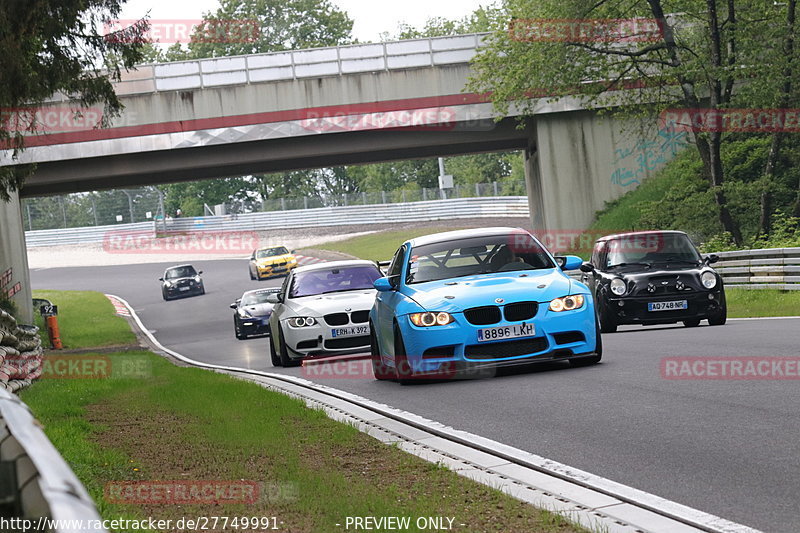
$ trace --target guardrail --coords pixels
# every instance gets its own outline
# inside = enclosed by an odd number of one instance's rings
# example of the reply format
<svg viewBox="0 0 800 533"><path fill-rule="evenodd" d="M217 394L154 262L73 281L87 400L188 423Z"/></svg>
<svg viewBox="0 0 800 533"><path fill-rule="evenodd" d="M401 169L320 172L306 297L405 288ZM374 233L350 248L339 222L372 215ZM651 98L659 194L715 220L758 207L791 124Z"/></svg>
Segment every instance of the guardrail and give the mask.
<svg viewBox="0 0 800 533"><path fill-rule="evenodd" d="M89 494L46 436L26 405L10 392L0 389L0 464L2 471L3 488L10 494L2 494L4 501L14 507L12 516L30 520L29 527L20 527L19 531L53 531L59 533L85 532L89 531L104 532L99 514Z"/></svg>
<svg viewBox="0 0 800 533"><path fill-rule="evenodd" d="M354 225L363 225L475 218L512 217L529 217L528 198L523 196L496 197L464 198L403 203L328 207L303 210L265 212L224 216L173 219L158 223L158 229L179 232L204 231L258 231L280 228L297 228ZM28 247L102 242L108 235L121 232L148 232L156 230L154 222L53 230L38 230L25 232Z"/></svg>
<svg viewBox="0 0 800 533"><path fill-rule="evenodd" d="M800 290L800 248L776 248L774 249L759 249L739 251L719 252L720 261L712 267L722 276L727 288Z"/></svg>

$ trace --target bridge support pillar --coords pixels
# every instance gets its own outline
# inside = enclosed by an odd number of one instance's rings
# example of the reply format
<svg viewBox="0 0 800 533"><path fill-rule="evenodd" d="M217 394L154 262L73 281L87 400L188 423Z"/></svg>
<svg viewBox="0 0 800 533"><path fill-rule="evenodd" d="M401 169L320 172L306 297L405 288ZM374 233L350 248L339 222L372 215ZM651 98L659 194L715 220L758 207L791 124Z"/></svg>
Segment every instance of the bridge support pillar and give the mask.
<svg viewBox="0 0 800 533"><path fill-rule="evenodd" d="M545 229L543 197L541 175L539 164L539 155L535 146L525 149L524 156L524 162L525 178L529 204L531 227L532 231L541 231Z"/></svg>
<svg viewBox="0 0 800 533"><path fill-rule="evenodd" d="M9 202L0 202L0 291L6 294L12 294L11 299L17 306L19 313L16 317L20 323L32 323L33 319L32 299L23 221L20 201L17 194L13 194Z"/></svg>

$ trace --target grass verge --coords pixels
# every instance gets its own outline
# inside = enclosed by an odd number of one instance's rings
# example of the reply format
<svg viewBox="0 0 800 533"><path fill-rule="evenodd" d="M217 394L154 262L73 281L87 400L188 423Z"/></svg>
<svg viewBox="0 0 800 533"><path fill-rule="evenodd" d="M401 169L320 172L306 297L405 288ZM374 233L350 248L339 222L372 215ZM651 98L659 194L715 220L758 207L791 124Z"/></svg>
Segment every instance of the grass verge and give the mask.
<svg viewBox="0 0 800 533"><path fill-rule="evenodd" d="M726 293L729 317L734 318L793 316L800 315L800 291L758 290L754 290L727 288Z"/></svg>
<svg viewBox="0 0 800 533"><path fill-rule="evenodd" d="M95 292L55 291L37 290L32 292L34 298L46 299L58 306L58 319L61 339L65 349L75 349L89 347L100 347L135 344L136 339L125 320L115 314L113 305L103 294ZM43 321L37 311L36 320L44 345L49 345Z"/></svg>
<svg viewBox="0 0 800 533"><path fill-rule="evenodd" d="M329 419L323 412L307 408L301 401L267 390L255 384L200 369L173 366L169 361L147 352L105 355L97 354L111 362L111 379L43 379L21 394L43 425L47 434L94 497L104 518L153 518L177 520L184 517L207 516L275 517L280 530L298 532L339 531L348 516L412 516L412 532L417 517L453 517L455 528L467 531L569 533L582 530L553 515L375 440L352 427ZM107 500L103 492L108 483L157 480L257 482L268 488L251 504L193 503L173 505L151 502L127 504ZM100 324L114 310L90 304L84 313ZM115 369L127 367L134 359L140 372L134 377L119 376ZM96 300L94 293L72 293L73 303ZM237 531L235 527L216 527L216 531Z"/></svg>
<svg viewBox="0 0 800 533"><path fill-rule="evenodd" d="M358 258L376 261L387 261L391 259L398 248L408 239L440 232L451 231L462 229L457 227L433 226L430 227L381 232L352 238L346 240L315 245L314 248L348 254Z"/></svg>

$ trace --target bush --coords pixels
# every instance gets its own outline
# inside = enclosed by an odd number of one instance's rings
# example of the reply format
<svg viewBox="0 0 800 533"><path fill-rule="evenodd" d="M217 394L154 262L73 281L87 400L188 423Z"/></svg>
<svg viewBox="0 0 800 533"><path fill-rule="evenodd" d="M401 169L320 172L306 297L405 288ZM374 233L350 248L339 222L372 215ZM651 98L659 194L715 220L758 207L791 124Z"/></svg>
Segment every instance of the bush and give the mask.
<svg viewBox="0 0 800 533"><path fill-rule="evenodd" d="M19 311L15 302L12 301L4 295L0 295L0 309L7 312L14 317L18 316Z"/></svg>

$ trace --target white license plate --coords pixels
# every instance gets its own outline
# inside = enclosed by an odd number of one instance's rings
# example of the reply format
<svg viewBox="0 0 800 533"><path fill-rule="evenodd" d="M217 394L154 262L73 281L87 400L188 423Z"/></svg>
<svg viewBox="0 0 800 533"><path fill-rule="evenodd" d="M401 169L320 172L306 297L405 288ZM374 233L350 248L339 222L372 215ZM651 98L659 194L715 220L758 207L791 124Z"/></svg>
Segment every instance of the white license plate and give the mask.
<svg viewBox="0 0 800 533"><path fill-rule="evenodd" d="M481 342L499 340L513 338L531 337L535 336L535 328L533 324L523 324L519 325L514 325L479 329L477 333L478 341Z"/></svg>
<svg viewBox="0 0 800 533"><path fill-rule="evenodd" d="M650 302L648 304L648 311L652 312L655 311L688 310L688 300L682 300L680 301Z"/></svg>
<svg viewBox="0 0 800 533"><path fill-rule="evenodd" d="M369 334L370 330L368 325L361 326L356 326L340 328L332 329L331 331L332 337L336 338L343 337L363 336Z"/></svg>
<svg viewBox="0 0 800 533"><path fill-rule="evenodd" d="M180 286L179 291L186 291L190 290L190 287L181 287Z"/></svg>

